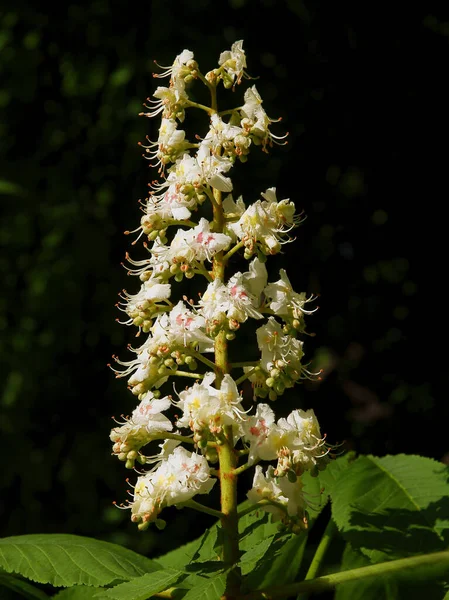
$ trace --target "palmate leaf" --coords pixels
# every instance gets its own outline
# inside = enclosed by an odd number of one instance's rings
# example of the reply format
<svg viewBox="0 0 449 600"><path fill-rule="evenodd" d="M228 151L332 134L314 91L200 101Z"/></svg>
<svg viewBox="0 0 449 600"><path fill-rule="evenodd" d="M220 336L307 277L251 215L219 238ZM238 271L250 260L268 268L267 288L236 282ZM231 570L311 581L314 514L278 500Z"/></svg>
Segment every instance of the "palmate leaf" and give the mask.
<svg viewBox="0 0 449 600"><path fill-rule="evenodd" d="M98 600L145 600L155 594L165 590L177 581L183 575L182 571L170 569L164 569L135 578L130 581L120 584L103 592L97 593Z"/></svg>
<svg viewBox="0 0 449 600"><path fill-rule="evenodd" d="M218 600L224 593L226 586L226 573L219 573L221 574L216 574L211 577L207 578L196 578L197 583L182 596L182 600Z"/></svg>
<svg viewBox="0 0 449 600"><path fill-rule="evenodd" d="M333 492L336 485L341 477L348 469L350 465L355 459L355 453L349 452L330 462L324 471L319 472L317 476L312 477L309 472L305 472L301 477L304 486L303 491L308 505L307 510L309 514L309 529L326 505Z"/></svg>
<svg viewBox="0 0 449 600"><path fill-rule="evenodd" d="M193 562L219 561L219 557L215 549L217 541L218 525L217 523L209 529L199 538L171 551L164 555L156 558L158 564L165 568L182 568Z"/></svg>
<svg viewBox="0 0 449 600"><path fill-rule="evenodd" d="M286 536L275 536L272 540L270 545L264 555L257 563L244 580L244 588L248 590L254 590L267 588L278 585L292 583L296 577L301 564L307 539L307 535L303 534L297 535L291 534Z"/></svg>
<svg viewBox="0 0 449 600"><path fill-rule="evenodd" d="M34 534L32 535L16 536L0 539L0 565L7 573L18 573L31 580L56 586L69 587L74 585L103 586L117 580L128 580L159 569L160 565L132 551L118 545L86 537L63 534Z"/></svg>
<svg viewBox="0 0 449 600"><path fill-rule="evenodd" d="M412 455L398 455L379 458L372 456L361 456L342 475L332 493L332 514L341 533L346 540L374 563L447 549L449 542L449 468L431 459Z"/></svg>

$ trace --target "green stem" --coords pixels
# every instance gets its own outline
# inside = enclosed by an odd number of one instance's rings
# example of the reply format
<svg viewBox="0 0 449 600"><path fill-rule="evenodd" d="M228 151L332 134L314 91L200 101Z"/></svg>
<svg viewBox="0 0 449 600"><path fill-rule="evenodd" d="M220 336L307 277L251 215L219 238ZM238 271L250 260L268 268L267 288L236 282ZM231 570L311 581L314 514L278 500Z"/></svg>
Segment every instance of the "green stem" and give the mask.
<svg viewBox="0 0 449 600"><path fill-rule="evenodd" d="M205 357L200 353L190 348L187 351L191 356L202 362L208 366L214 371L216 372L217 370L217 366L216 364Z"/></svg>
<svg viewBox="0 0 449 600"><path fill-rule="evenodd" d="M192 437L184 436L181 435L168 432L164 432L162 433L160 438L154 438L157 439L170 439L186 443L193 444L194 444L193 438Z"/></svg>
<svg viewBox="0 0 449 600"><path fill-rule="evenodd" d="M223 260L225 262L227 262L231 256L241 248L243 247L244 243L245 242L241 241L238 243L232 248L228 251L226 255L224 255Z"/></svg>
<svg viewBox="0 0 449 600"><path fill-rule="evenodd" d="M213 280L211 275L204 265L200 263L196 263L194 267L194 271L199 274L201 274L210 282L214 281Z"/></svg>
<svg viewBox="0 0 449 600"><path fill-rule="evenodd" d="M244 381L252 375L257 369L257 367L255 367L249 371L245 373L239 378L235 381L236 385L238 385Z"/></svg>
<svg viewBox="0 0 449 600"><path fill-rule="evenodd" d="M233 473L237 476L256 465L259 461L260 460L257 460L250 464L248 463L246 463L243 465L234 469Z"/></svg>
<svg viewBox="0 0 449 600"><path fill-rule="evenodd" d="M269 588L265 590L256 591L239 597L240 600L274 600L282 598L287 598L301 592L314 593L332 589L341 584L354 581L358 581L372 577L376 577L383 580L386 576L397 575L404 575L404 571L412 572L423 567L432 567L441 571L441 576L449 568L449 551L444 551L405 558L354 569L319 577L312 580Z"/></svg>
<svg viewBox="0 0 449 600"><path fill-rule="evenodd" d="M223 514L221 521L223 532L223 551L222 560L227 567L231 567L225 598L235 598L240 589L240 571L236 565L240 557L238 531L237 506L237 477L233 472L237 465L238 458L234 449L233 434L233 425L224 426L224 443L218 446L221 502L221 510ZM228 347L225 331L220 331L215 338L214 343L216 374L215 386L219 389L224 376L229 371L228 358ZM224 226L224 212L222 204L222 193L214 188L213 221L213 230L222 234ZM212 274L214 280L225 281L225 263L222 250L213 257ZM216 94L212 94L212 104L216 111Z"/></svg>
<svg viewBox="0 0 449 600"><path fill-rule="evenodd" d="M256 503L251 505L246 508L239 511L237 515L239 519L248 514L259 509L260 507L273 504L272 503L272 502L268 500L262 499Z"/></svg>
<svg viewBox="0 0 449 600"><path fill-rule="evenodd" d="M334 521L331 517L320 541L305 577L305 581L311 580L316 577L332 540L338 531ZM301 594L297 600L306 600L309 594Z"/></svg>
<svg viewBox="0 0 449 600"><path fill-rule="evenodd" d="M185 103L187 107L192 107L200 109L206 112L210 115L212 115L215 111L208 107L199 103L194 102L189 100L188 99Z"/></svg>
<svg viewBox="0 0 449 600"><path fill-rule="evenodd" d="M191 228L195 228L198 224L190 220L170 220L170 221L167 226L179 225L180 226L187 226Z"/></svg>
<svg viewBox="0 0 449 600"><path fill-rule="evenodd" d="M250 366L257 366L260 364L260 360L256 360L258 361L252 361L234 362L230 363L230 367L231 369L236 368L240 368Z"/></svg>
<svg viewBox="0 0 449 600"><path fill-rule="evenodd" d="M196 379L202 379L204 376L204 374L195 373L183 371L182 370L178 370L171 373L171 376L175 376L186 377Z"/></svg>
<svg viewBox="0 0 449 600"><path fill-rule="evenodd" d="M191 508L200 512L216 517L217 519L221 519L224 516L222 512L216 510L203 505L199 503L192 499L189 500L178 505L180 507L184 507Z"/></svg>

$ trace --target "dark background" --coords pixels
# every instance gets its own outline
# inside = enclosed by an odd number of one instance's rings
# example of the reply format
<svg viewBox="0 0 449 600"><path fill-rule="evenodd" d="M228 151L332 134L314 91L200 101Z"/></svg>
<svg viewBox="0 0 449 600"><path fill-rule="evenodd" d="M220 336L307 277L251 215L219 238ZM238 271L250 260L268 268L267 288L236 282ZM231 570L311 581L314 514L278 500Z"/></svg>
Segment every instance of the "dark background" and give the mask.
<svg viewBox="0 0 449 600"><path fill-rule="evenodd" d="M146 97L163 81L153 79L154 59L167 66L185 47L193 51L204 73L215 67L221 52L243 38L250 75L261 77L255 82L270 116L283 118L274 133L289 131L289 144L266 155L254 150L247 165L235 170L236 184L249 204L268 187L277 186L279 198L290 197L307 216L293 243L268 263L273 282L280 267L286 267L296 290L319 294L320 310L308 319L308 330L317 335L305 339L306 357L324 371L322 382L302 385L275 406L283 415L295 406L314 409L329 440L364 453L416 453L448 462L446 205L447 201L447 75L449 20L431 1L419 5L277 1L116 2L99 0L82 5L69 2L51 6L15 3L0 9L1 117L1 292L0 311L2 384L1 409L1 535L41 532L77 533L116 542L154 556L199 533L197 514L170 509L167 531L139 533L126 514L111 505L126 498L125 469L110 453L111 416L131 412L136 403L123 380L116 380L106 365L114 352L126 360L126 344L133 341L133 331L115 323L117 294L124 287L135 293L139 281L127 279L121 263L131 241L121 233L139 224L138 199L145 196L147 182L154 178L136 143L147 135L157 137L157 124L137 116ZM245 84L235 91L235 103L239 105Z"/></svg>

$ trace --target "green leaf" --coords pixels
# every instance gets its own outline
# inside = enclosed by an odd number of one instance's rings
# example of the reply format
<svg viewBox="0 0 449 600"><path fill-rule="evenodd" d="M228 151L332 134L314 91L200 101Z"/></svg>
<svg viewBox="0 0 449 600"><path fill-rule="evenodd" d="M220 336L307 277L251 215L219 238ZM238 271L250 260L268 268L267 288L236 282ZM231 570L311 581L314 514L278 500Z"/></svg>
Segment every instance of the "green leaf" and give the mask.
<svg viewBox="0 0 449 600"><path fill-rule="evenodd" d="M62 590L52 597L52 600L98 600L98 598L101 598L101 591L107 592L107 588L102 588L86 586L74 586Z"/></svg>
<svg viewBox="0 0 449 600"><path fill-rule="evenodd" d="M145 600L154 594L162 591L168 588L182 576L184 572L171 569L166 570L160 570L152 573L148 573L140 577L132 579L131 581L120 584L108 590L104 593L98 594L101 598L119 600Z"/></svg>
<svg viewBox="0 0 449 600"><path fill-rule="evenodd" d="M268 550L272 542L273 536L261 541L258 545L250 549L244 553L241 559L240 564L242 575L246 575L251 572L259 561L265 554Z"/></svg>
<svg viewBox="0 0 449 600"><path fill-rule="evenodd" d="M226 586L226 573L222 573L209 578L204 578L203 582L198 583L184 595L182 600L218 600L224 593Z"/></svg>
<svg viewBox="0 0 449 600"><path fill-rule="evenodd" d="M0 566L10 573L15 572L37 582L66 587L77 585L102 586L117 580L128 580L159 569L160 565L119 545L79 536L63 534L34 534L0 539Z"/></svg>
<svg viewBox="0 0 449 600"><path fill-rule="evenodd" d="M17 577L0 571L0 586L5 587L19 595L30 600L49 600L49 596L43 591L31 584Z"/></svg>
<svg viewBox="0 0 449 600"><path fill-rule="evenodd" d="M247 551L255 547L268 538L273 538L278 531L278 523L272 523L270 514L261 509L250 512L239 519L239 530L240 550ZM244 501L239 507L239 511L243 510L252 505L249 501Z"/></svg>
<svg viewBox="0 0 449 600"><path fill-rule="evenodd" d="M317 518L326 505L332 493L340 478L348 469L351 463L355 458L355 453L349 452L330 462L324 471L319 472L316 477L312 477L309 472L304 473L301 477L304 486L303 490L308 503L309 523L309 528L311 528Z"/></svg>
<svg viewBox="0 0 449 600"><path fill-rule="evenodd" d="M332 493L332 511L334 519L342 535L354 548L358 549L374 563L447 549L449 542L449 470L446 466L428 458L411 455L398 455L380 458L372 456L361 456L342 474Z"/></svg>
<svg viewBox="0 0 449 600"><path fill-rule="evenodd" d="M304 532L299 535L276 536L272 539L271 543L267 551L254 568L244 580L244 588L250 590L255 590L277 585L290 583L294 581L297 575L303 557L307 536Z"/></svg>
<svg viewBox="0 0 449 600"><path fill-rule="evenodd" d="M201 537L170 552L157 558L157 562L165 568L182 568L192 562L209 561L217 561L219 558L215 550L215 544L217 539L218 525L214 525L201 536Z"/></svg>

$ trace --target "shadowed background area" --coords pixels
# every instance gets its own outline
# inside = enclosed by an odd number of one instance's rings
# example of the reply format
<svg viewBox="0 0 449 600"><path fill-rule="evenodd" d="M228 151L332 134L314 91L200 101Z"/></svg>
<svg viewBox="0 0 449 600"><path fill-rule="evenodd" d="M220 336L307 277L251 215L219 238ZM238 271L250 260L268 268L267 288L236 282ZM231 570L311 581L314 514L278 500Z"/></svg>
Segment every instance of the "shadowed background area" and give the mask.
<svg viewBox="0 0 449 600"><path fill-rule="evenodd" d="M289 143L266 154L254 149L247 164L235 168L235 187L249 204L268 187L276 186L279 198L290 197L307 217L296 233L296 240L267 263L272 282L284 266L296 290L318 295L319 310L309 318L304 350L313 370L323 368L322 380L295 388L274 407L284 416L294 407L313 408L329 441L365 453L417 453L447 462L446 321L441 284L446 247L442 141L446 142L444 76L449 26L446 17L429 6L399 9L288 0L165 2L129 3L98 0L82 5L69 2L46 8L44 4L11 3L0 15L1 205L1 344L2 536L45 531L75 533L117 542L154 556L198 534L196 514L169 510L167 531L139 533L129 522L129 514L115 509L111 501L126 498L125 468L110 454L111 415L130 414L136 403L123 380L116 380L106 365L114 353L127 360L126 344L135 343L134 332L115 323L117 294L123 288L136 293L140 282L129 278L120 264L132 241L121 233L137 226L140 215L137 200L146 196L147 183L157 175L141 157L138 141L157 137L157 122L137 117L144 101L162 81L152 79L157 63L168 66L185 47L193 51L204 73L216 66L220 53L242 38L250 72L271 118L283 117L273 132L289 132ZM240 103L246 81L230 100ZM238 347L251 348L251 340L238 339Z"/></svg>

